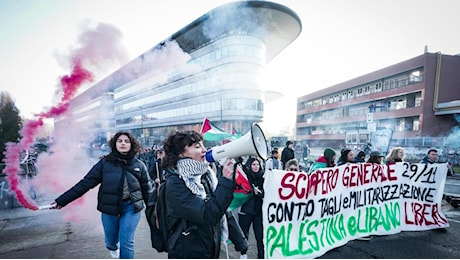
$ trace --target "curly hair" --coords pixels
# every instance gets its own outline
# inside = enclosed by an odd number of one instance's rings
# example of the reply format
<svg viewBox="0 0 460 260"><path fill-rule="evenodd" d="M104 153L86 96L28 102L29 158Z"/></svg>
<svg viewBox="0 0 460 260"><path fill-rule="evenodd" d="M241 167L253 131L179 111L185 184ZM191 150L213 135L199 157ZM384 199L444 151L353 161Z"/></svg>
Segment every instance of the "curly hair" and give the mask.
<svg viewBox="0 0 460 260"><path fill-rule="evenodd" d="M203 140L202 135L195 131L177 131L176 133L169 135L163 144L163 147L165 154L164 158L162 160L162 167L165 169L169 167L176 168L177 162L179 159L179 155L184 152L186 147L190 146Z"/></svg>
<svg viewBox="0 0 460 260"><path fill-rule="evenodd" d="M120 131L115 134L108 142L111 149L111 153L105 157L109 159L114 159L115 157L115 153L117 153L116 146L117 140L121 135L125 135L130 139L131 147L130 151L127 153L128 157L133 157L137 155L137 154L141 152L141 146L137 139L130 133L128 132Z"/></svg>

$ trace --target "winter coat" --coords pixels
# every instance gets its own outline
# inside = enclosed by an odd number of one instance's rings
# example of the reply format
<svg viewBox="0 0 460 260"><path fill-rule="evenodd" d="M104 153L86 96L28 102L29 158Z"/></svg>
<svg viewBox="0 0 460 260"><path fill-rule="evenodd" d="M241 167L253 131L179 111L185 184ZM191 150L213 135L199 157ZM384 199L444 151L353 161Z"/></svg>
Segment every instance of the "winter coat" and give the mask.
<svg viewBox="0 0 460 260"><path fill-rule="evenodd" d="M233 191L236 185L233 181L223 177L219 178L217 187L213 192L206 180L203 176L201 179L209 198L204 199L192 193L187 187L182 179L172 169L168 169L166 175L166 200L168 220L168 229L177 224L182 226L183 231L177 239L174 239L175 243L170 245L171 239L168 240L168 258L197 258L206 259L219 257L221 234L221 229L220 222L233 198Z"/></svg>
<svg viewBox="0 0 460 260"><path fill-rule="evenodd" d="M327 168L327 161L325 157L324 156L320 156L311 166L309 170L310 174L311 173L318 169L323 168Z"/></svg>
<svg viewBox="0 0 460 260"><path fill-rule="evenodd" d="M420 163L427 164L433 164L436 163L432 161L427 157L429 156L425 156L420 162Z"/></svg>
<svg viewBox="0 0 460 260"><path fill-rule="evenodd" d="M138 159L133 158L127 165L121 161L108 161L105 157L94 165L82 180L81 180L71 188L55 200L58 205L64 206L85 194L86 192L100 184L98 195L98 201L97 208L100 212L117 216L123 213L122 201L124 180L126 175L131 201L133 203L135 212L138 212L144 208L144 202L147 203L150 194L153 192L151 182L145 164Z"/></svg>
<svg viewBox="0 0 460 260"><path fill-rule="evenodd" d="M258 213L261 214L262 210L262 206L264 194L263 186L264 182L263 173L265 172L261 169L256 173L250 169L252 161L248 162L244 168L243 168L245 172L252 187L256 186L257 188L263 192L256 194L255 196L255 192L253 192L253 196L251 196L249 200L241 206L240 212L242 212L246 214L255 215Z"/></svg>
<svg viewBox="0 0 460 260"><path fill-rule="evenodd" d="M294 150L289 148L290 147L285 147L282 152L281 159L282 164L283 162L283 167L285 167L287 161L288 161L295 158L295 154Z"/></svg>

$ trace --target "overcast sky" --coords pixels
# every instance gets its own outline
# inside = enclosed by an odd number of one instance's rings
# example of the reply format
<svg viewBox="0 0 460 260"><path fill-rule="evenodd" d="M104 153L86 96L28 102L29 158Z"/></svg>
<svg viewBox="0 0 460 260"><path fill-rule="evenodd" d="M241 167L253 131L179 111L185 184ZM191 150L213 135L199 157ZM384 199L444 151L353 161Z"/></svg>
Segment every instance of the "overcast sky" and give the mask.
<svg viewBox="0 0 460 260"><path fill-rule="evenodd" d="M454 55L460 53L459 15L460 1L454 0L330 0L281 0L276 2L291 8L301 19L303 28L299 37L268 64L263 82L264 89L281 91L285 97L265 106L265 122L261 124L265 132L275 135L285 128L295 128L296 98L422 54L426 45L429 51ZM22 0L0 0L0 89L9 92L24 116L30 117L35 113L39 113L52 106L55 101L54 94L58 88L57 79L71 72L58 58L75 46L82 25L94 23L108 23L119 29L123 35L121 41L127 52L128 60L133 59L187 25L194 20L214 8L232 1L222 0L72 0L44 0L40 1ZM99 72L98 78L103 77L120 66Z"/></svg>

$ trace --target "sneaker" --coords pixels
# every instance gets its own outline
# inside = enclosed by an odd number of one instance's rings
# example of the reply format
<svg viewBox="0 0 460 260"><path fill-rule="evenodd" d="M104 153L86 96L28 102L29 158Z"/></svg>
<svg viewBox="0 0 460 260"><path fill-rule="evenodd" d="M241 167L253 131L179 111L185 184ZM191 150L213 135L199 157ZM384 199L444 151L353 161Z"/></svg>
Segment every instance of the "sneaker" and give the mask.
<svg viewBox="0 0 460 260"><path fill-rule="evenodd" d="M363 236L365 237L361 237L357 238L357 240L366 241L368 241L372 239L372 236Z"/></svg>
<svg viewBox="0 0 460 260"><path fill-rule="evenodd" d="M109 250L110 254L110 258L114 259L118 259L119 257L119 249L115 250Z"/></svg>
<svg viewBox="0 0 460 260"><path fill-rule="evenodd" d="M247 259L247 254L241 254L240 257L240 259Z"/></svg>

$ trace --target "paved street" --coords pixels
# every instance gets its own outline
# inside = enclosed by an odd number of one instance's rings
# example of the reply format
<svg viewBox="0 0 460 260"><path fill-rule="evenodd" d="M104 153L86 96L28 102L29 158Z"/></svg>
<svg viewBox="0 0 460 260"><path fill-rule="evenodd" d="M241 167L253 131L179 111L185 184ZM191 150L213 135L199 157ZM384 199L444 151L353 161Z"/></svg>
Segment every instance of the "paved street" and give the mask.
<svg viewBox="0 0 460 260"><path fill-rule="evenodd" d="M58 210L45 210L33 211L22 208L0 210L0 258L3 259L44 259L48 258L69 259L94 259L109 258L109 252L105 249L103 231L99 213L95 210L79 221L64 221L62 212ZM135 243L135 258L142 259L163 259L167 258L167 253L159 253L151 247L150 240L150 231L144 215L136 232ZM239 258L239 253L233 250L233 245L229 245L229 258ZM248 257L255 258L256 254L255 242L252 236L253 247L248 252ZM221 258L226 258L226 254L222 246ZM42 205L51 202L51 198L38 204Z"/></svg>
<svg viewBox="0 0 460 260"><path fill-rule="evenodd" d="M0 258L42 259L47 258L82 258L91 259L108 258L108 252L104 247L103 233L99 215L96 211L87 213L86 217L77 222L63 220L63 212L55 210L32 211L22 208L0 210ZM434 231L407 232L386 236L375 236L369 241L351 241L345 245L328 252L319 258L460 258L460 209L455 208L444 200L442 209L449 221L450 225L446 232ZM149 229L144 217L142 219L136 235L136 258L168 258L165 253L158 253L150 246ZM449 177L446 185L453 191L460 191L460 177ZM251 247L248 253L249 258L256 258L255 240L251 235L250 242ZM233 250L233 246L229 245L230 258L239 258L239 254ZM42 200L40 205L49 203L52 198ZM226 258L226 254L222 250L220 258Z"/></svg>

